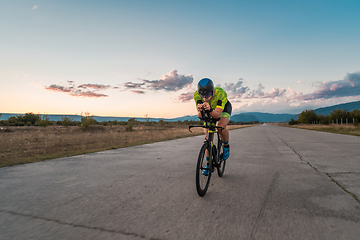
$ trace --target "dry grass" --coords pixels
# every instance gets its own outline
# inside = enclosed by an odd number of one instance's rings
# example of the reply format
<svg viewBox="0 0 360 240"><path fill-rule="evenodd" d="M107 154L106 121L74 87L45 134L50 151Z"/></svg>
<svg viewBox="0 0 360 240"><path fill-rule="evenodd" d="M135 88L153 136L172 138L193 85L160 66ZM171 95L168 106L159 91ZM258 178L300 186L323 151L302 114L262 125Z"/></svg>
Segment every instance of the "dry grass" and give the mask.
<svg viewBox="0 0 360 240"><path fill-rule="evenodd" d="M355 126L351 124L347 125L346 124L340 125L333 124L328 125L314 124L301 124L291 125L284 123L282 124L278 124L278 125L291 127L296 128L312 130L319 131L334 133L340 134L351 135L360 136L360 128L359 126Z"/></svg>
<svg viewBox="0 0 360 240"><path fill-rule="evenodd" d="M40 127L0 127L0 167L40 161L48 159L70 156L99 151L138 145L154 142L199 135L203 133L202 128L196 128L192 129L193 133L188 132L188 126L183 124L179 125L174 124L172 125L165 124L164 126L154 125L144 125L134 126L132 131L125 131L126 126L114 125L116 126L91 126L88 131L82 131L80 127L75 126L71 127L56 126ZM246 127L246 125L240 126L234 125L227 128L232 129Z"/></svg>

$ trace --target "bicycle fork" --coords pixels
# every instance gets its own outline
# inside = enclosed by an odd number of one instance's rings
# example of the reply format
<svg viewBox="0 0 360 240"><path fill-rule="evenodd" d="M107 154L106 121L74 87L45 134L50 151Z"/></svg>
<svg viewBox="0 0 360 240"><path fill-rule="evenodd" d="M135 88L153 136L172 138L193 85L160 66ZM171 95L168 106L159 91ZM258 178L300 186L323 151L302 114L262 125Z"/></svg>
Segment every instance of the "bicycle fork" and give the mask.
<svg viewBox="0 0 360 240"><path fill-rule="evenodd" d="M211 172L215 171L214 170L214 165L213 158L216 158L216 152L215 155L213 150L214 149L214 145L212 140L210 140L209 139L212 139L213 135L214 135L215 131L213 131L209 130L209 131L208 140L207 139L208 143L209 160L209 167ZM214 156L212 155L214 154Z"/></svg>

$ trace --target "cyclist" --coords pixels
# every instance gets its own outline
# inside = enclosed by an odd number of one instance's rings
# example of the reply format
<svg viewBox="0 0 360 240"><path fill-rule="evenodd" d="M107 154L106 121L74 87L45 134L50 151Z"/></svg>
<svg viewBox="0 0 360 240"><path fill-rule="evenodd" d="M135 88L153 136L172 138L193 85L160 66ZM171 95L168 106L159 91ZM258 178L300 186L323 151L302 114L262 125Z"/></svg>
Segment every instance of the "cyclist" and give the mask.
<svg viewBox="0 0 360 240"><path fill-rule="evenodd" d="M221 138L224 144L223 160L228 159L230 154L229 137L229 133L226 127L230 120L232 108L231 104L227 98L227 94L222 88L218 87L214 87L213 81L208 78L204 78L199 81L198 86L198 90L194 94L194 98L196 105L198 113L198 117L202 118L201 112L204 110L208 112L210 116L216 119L220 118L221 119L217 122L217 126L225 128L219 132ZM209 167L208 165L205 170L201 173L207 176ZM208 138L208 129L204 129L205 131L206 138ZM206 158L209 162L209 154L206 150Z"/></svg>

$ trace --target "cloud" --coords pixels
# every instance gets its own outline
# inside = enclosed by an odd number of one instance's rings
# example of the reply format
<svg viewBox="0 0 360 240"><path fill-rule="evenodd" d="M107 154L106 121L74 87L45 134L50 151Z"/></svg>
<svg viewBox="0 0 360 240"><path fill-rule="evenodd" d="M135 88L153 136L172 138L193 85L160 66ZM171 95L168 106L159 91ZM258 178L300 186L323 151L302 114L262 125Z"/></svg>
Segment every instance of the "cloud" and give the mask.
<svg viewBox="0 0 360 240"><path fill-rule="evenodd" d="M235 83L218 84L217 87L221 87L227 92L228 98L233 105L234 112L254 111L280 113L299 113L305 109L313 109L348 102L360 100L360 72L355 72L351 73L347 73L342 80L321 82L317 87L316 90L311 93L304 94L303 92L295 90L289 87L287 88L277 88L276 86L271 90L266 91L264 86L261 83L256 86L251 88L245 84L241 78ZM189 88L177 97L176 102L180 102L182 103L191 101L193 98L193 94L196 89L191 89ZM297 82L297 84L302 84L302 82Z"/></svg>
<svg viewBox="0 0 360 240"><path fill-rule="evenodd" d="M187 102L193 100L194 96L194 92L186 92L188 93L183 93L178 96L177 101L178 102Z"/></svg>
<svg viewBox="0 0 360 240"><path fill-rule="evenodd" d="M143 80L147 85L147 87L153 90L154 90L177 91L193 83L194 78L193 75L186 75L188 76L182 75L177 74L177 70L173 69L168 73L164 75L158 80Z"/></svg>
<svg viewBox="0 0 360 240"><path fill-rule="evenodd" d="M238 82L234 84L235 83L225 83L223 89L227 92L228 98L234 102L241 102L240 99L248 99L265 98L269 98L273 99L284 96L286 94L287 90L285 89L273 88L273 90L269 92L268 93L263 91L265 89L262 84L259 84L257 88L253 90L251 90L248 86L244 86L243 80L241 77Z"/></svg>
<svg viewBox="0 0 360 240"><path fill-rule="evenodd" d="M38 8L38 5L34 5L32 9L34 10Z"/></svg>
<svg viewBox="0 0 360 240"><path fill-rule="evenodd" d="M258 85L257 89L252 90L247 86L245 86L242 78L241 77L237 83L225 83L223 87L219 84L216 86L222 88L227 92L227 97L230 101L234 103L238 103L242 102L241 99L271 99L280 98L286 95L287 91L286 89L273 88L271 92L264 92L263 90L265 89L262 84ZM196 89L190 89L192 90L185 93L180 94L177 99L177 102L187 102L193 99L193 94Z"/></svg>
<svg viewBox="0 0 360 240"><path fill-rule="evenodd" d="M191 75L180 75L176 72L178 71L174 69L173 70L166 74L161 77L161 78L157 80L154 80L138 79L142 81L141 83L131 82L127 82L122 85L126 89L124 90L129 90L133 92L144 94L146 89L154 90L155 91L159 90L172 91L177 91L184 88L190 89L194 79L195 78Z"/></svg>
<svg viewBox="0 0 360 240"><path fill-rule="evenodd" d="M106 89L111 87L110 85L94 84L81 84L83 85L79 85L78 88L82 88L86 89L86 88L101 89Z"/></svg>
<svg viewBox="0 0 360 240"><path fill-rule="evenodd" d="M108 95L102 93L98 93L98 91L107 89L112 87L110 85L94 84L83 84L76 87L74 81L68 81L69 86L65 86L54 84L43 88L50 91L59 92L65 93L71 96L77 97L81 97L96 98L108 97ZM93 89L95 90L87 90L88 88Z"/></svg>
<svg viewBox="0 0 360 240"><path fill-rule="evenodd" d="M347 73L343 80L323 82L319 85L318 89L312 93L308 94L303 94L295 98L298 100L305 101L309 100L320 99L328 99L337 97L341 97L360 96L360 72L355 72L353 73Z"/></svg>
<svg viewBox="0 0 360 240"><path fill-rule="evenodd" d="M241 98L244 94L250 90L249 87L245 86L243 86L243 82L241 77L238 82L236 84L232 83L225 83L224 87L222 88L227 92L229 100L230 99L234 99Z"/></svg>
<svg viewBox="0 0 360 240"><path fill-rule="evenodd" d="M58 92L62 92L67 93L73 91L71 90L73 89L62 86L54 84L50 85L49 87L45 87L46 91L47 90Z"/></svg>
<svg viewBox="0 0 360 240"><path fill-rule="evenodd" d="M77 97L88 97L93 98L108 97L108 95L94 92L90 91L84 91L78 90L76 91L72 91L69 95Z"/></svg>
<svg viewBox="0 0 360 240"><path fill-rule="evenodd" d="M273 88L270 92L264 92L265 87L261 84L258 85L256 89L252 90L248 87L244 85L241 78L236 84L232 83L225 83L222 88L227 92L229 99L233 101L241 99L276 99L280 98L287 102L297 102L313 100L320 99L328 99L342 97L349 97L360 96L360 72L355 72L353 73L347 73L342 80L334 81L323 82L317 87L319 88L312 93L304 94L301 92L296 92L290 88L286 89ZM298 81L297 84L301 84L301 81Z"/></svg>
<svg viewBox="0 0 360 240"><path fill-rule="evenodd" d="M132 93L141 94L145 94L145 91L139 90L131 90Z"/></svg>
<svg viewBox="0 0 360 240"><path fill-rule="evenodd" d="M126 82L124 85L125 88L130 89L143 89L143 88L142 86L146 84L144 83L140 83Z"/></svg>
<svg viewBox="0 0 360 240"><path fill-rule="evenodd" d="M273 88L273 90L268 93L266 93L261 97L264 98L268 98L275 99L275 98L284 96L286 92L286 89L282 88L282 89L277 88Z"/></svg>

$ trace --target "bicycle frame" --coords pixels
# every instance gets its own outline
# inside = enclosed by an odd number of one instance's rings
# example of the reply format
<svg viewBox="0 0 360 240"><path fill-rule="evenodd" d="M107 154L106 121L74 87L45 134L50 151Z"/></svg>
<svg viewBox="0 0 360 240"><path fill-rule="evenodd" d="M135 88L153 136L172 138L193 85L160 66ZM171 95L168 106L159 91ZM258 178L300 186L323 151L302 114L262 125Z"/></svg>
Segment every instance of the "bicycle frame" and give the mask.
<svg viewBox="0 0 360 240"><path fill-rule="evenodd" d="M218 119L214 119L208 118L210 119L205 119L205 125L191 125L189 126L189 130L191 133L191 128L196 127L200 127L208 129L208 138L204 141L208 143L209 159L210 159L209 164L211 171L213 171L213 156L212 158L213 150L213 146L214 146L213 142L214 134L216 134L218 139L218 144L217 148L219 152L220 150L220 146L222 143L222 141L219 135L219 133L218 129L219 129L223 130L224 128L223 127L219 127L215 125L216 121L218 121ZM215 156L216 158L219 156Z"/></svg>
<svg viewBox="0 0 360 240"><path fill-rule="evenodd" d="M203 128L208 129L208 135L200 150L196 168L196 188L199 196L203 197L206 193L209 186L210 181L212 173L216 166L219 177L222 177L225 167L225 161L226 160L222 161L222 141L220 137L219 128L221 131L225 128L216 126L216 122L221 119L215 119L211 117L209 112L202 112L202 116L200 119L204 120L205 124L203 125L190 125L189 130L191 133L191 128L195 127L199 127ZM214 135L217 135L218 141L217 143L218 147L218 151L216 151L216 146L214 146ZM208 150L208 154L209 160L204 160ZM200 176L205 175L205 180ZM209 169L204 173L205 169Z"/></svg>

